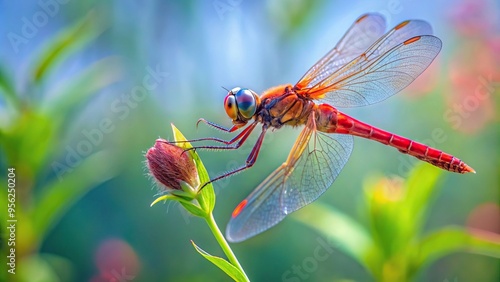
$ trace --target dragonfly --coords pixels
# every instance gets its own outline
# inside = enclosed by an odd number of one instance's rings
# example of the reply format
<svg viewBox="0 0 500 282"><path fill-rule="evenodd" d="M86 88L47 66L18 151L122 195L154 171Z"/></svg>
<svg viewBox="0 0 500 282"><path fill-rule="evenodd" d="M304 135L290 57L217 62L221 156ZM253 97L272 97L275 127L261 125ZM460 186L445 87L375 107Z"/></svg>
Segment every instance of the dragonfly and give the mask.
<svg viewBox="0 0 500 282"><path fill-rule="evenodd" d="M360 16L351 26L335 47L309 69L295 85L287 84L270 88L259 95L248 88L236 87L230 90L224 100L224 108L233 125L227 128L203 119L198 120L211 127L227 132L242 131L230 140L208 137L189 141L213 141L221 145L196 146L195 149L234 150L242 146L255 128L260 124L261 131L244 165L210 180L210 183L235 174L254 166L267 131L279 129L284 126L303 127L285 162L273 172L247 197L234 209L226 230L226 238L233 243L243 241L268 229L280 222L289 214L313 202L330 187L346 164L353 149L353 136L370 139L392 147L400 151L445 170L458 173L475 173L474 169L458 158L442 151L362 122L337 109L370 105L381 101L401 91L417 78L431 63L438 54L442 45L440 39L432 35L432 28L427 22L420 20L405 20L384 34L386 27L384 16L372 13Z"/></svg>

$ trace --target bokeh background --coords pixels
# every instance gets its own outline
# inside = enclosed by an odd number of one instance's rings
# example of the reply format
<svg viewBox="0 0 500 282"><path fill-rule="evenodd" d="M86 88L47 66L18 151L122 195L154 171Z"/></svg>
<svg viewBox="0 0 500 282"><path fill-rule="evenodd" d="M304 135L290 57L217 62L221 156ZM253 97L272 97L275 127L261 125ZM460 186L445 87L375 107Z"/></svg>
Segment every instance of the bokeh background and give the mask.
<svg viewBox="0 0 500 282"><path fill-rule="evenodd" d="M424 19L433 25L435 35L443 41L443 49L429 69L409 87L393 98L372 106L345 110L350 115L379 127L434 146L460 158L476 169L476 175L441 174L438 193L426 203L428 211L423 233L451 225L487 230L493 238L500 233L500 114L500 4L495 0L421 1L397 0L375 1L261 1L239 0L179 1L48 1L0 1L0 113L1 143L0 160L2 187L7 183L7 168L15 166L17 183L17 274L13 277L2 270L1 280L37 281L230 281L225 274L195 252L189 240L215 255L223 255L207 227L201 219L189 216L176 203L149 206L158 193L147 173L143 155L158 137L172 139L170 123L174 123L188 139L209 136L229 137L195 122L201 117L223 125L231 125L223 109L224 88L242 86L261 92L274 85L295 82L336 43L356 18L367 12L382 13L391 27L406 19ZM273 229L245 242L233 245L233 249L252 281L374 281L362 265L334 244L332 253L304 275L283 275L306 262L325 235L296 221L294 213ZM332 207L363 225L367 225L366 188L373 178L405 180L416 161L388 147L358 138L351 158L335 183L317 202ZM216 183L217 200L215 218L223 229L234 207L285 159L300 129L283 129L269 134L255 166L246 172ZM464 252L453 252L421 268L412 278L418 281L498 281L500 276L499 258ZM254 135L243 149L230 152L199 152L212 178L243 163L254 140ZM2 251L6 250L7 232L2 228ZM8 198L2 191L2 214ZM314 207L307 207L295 214L311 212Z"/></svg>

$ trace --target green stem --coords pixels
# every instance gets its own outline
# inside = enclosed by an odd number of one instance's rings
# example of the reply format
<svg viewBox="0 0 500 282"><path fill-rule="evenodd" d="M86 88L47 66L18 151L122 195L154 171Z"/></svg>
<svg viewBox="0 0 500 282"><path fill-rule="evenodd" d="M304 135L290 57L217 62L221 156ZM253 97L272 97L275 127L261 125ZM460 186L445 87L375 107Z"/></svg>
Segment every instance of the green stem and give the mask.
<svg viewBox="0 0 500 282"><path fill-rule="evenodd" d="M218 242L220 246L228 258L232 265L233 265L239 269L244 276L246 280L244 281L250 281L247 276L240 264L223 235L217 225L214 218L212 213L210 213L205 219L214 236Z"/></svg>

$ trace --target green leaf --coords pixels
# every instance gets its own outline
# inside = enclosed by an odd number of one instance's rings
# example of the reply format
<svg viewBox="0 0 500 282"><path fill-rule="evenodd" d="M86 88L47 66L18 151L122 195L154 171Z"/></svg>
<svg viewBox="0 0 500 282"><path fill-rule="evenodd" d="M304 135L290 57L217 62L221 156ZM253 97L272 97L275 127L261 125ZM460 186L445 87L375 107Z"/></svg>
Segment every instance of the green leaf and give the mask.
<svg viewBox="0 0 500 282"><path fill-rule="evenodd" d="M282 33L286 36L290 36L297 34L297 30L307 24L310 19L314 17L315 13L321 6L319 1L297 0L293 1L281 0L270 1L268 6L269 6L270 19L275 21L277 26L281 27Z"/></svg>
<svg viewBox="0 0 500 282"><path fill-rule="evenodd" d="M197 198L203 210L209 215L213 210L215 205L215 195L212 183L209 183L201 190L200 194ZM210 179L207 171L200 158L195 150L190 150L186 152L189 153L192 159L195 161L197 169L201 184L207 183ZM179 130L174 126L176 125L171 124L175 141L180 143L175 143L180 147L187 150L194 147L188 142L184 142L187 140Z"/></svg>
<svg viewBox="0 0 500 282"><path fill-rule="evenodd" d="M45 169L47 159L55 150L54 146L58 143L55 139L55 131L57 130L52 120L42 114L25 109L16 119L14 123L1 134L0 145L4 151L7 161L9 165L17 167L19 173L23 174L26 181L33 181L37 174Z"/></svg>
<svg viewBox="0 0 500 282"><path fill-rule="evenodd" d="M4 176L0 176L0 179L1 183L6 183L5 187L4 189L0 189L0 206L4 207L4 211L2 212L0 212L0 219L2 222L6 222L8 215L7 211L8 203L8 198L7 193L8 195L7 177L6 177L8 173L9 172L5 173L5 178Z"/></svg>
<svg viewBox="0 0 500 282"><path fill-rule="evenodd" d="M2 66L0 66L0 94L3 94L7 102L12 105L16 108L19 108L20 104L19 98L16 93L15 89L13 85L13 79L10 77Z"/></svg>
<svg viewBox="0 0 500 282"><path fill-rule="evenodd" d="M198 199L202 208L204 209L207 214L212 213L213 210L215 206L215 194L213 186L210 182L201 190L200 195ZM205 182L200 182L203 183L207 183Z"/></svg>
<svg viewBox="0 0 500 282"><path fill-rule="evenodd" d="M379 246L386 257L391 257L398 254L402 248L403 249L414 241L416 236L421 235L421 229L427 218L427 210L434 195L440 190L435 187L441 173L439 169L424 163L418 165L413 168L408 178L405 182L397 178L391 179L378 177L367 182L365 192L366 201L369 213L371 232L375 241Z"/></svg>
<svg viewBox="0 0 500 282"><path fill-rule="evenodd" d="M191 242L198 253L199 253L205 258L209 261L211 262L223 271L235 281L247 281L247 280L244 274L240 272L240 270L234 266L224 259L216 256L210 255L210 254L206 252L195 244L193 240Z"/></svg>
<svg viewBox="0 0 500 282"><path fill-rule="evenodd" d="M402 180L396 179L390 179L383 177L374 176L367 179L364 184L364 198L366 205L366 210L368 214L369 223L368 227L375 244L381 249L385 257L391 257L401 246L402 239L406 240L408 238L403 233L402 225L407 223L401 220L404 211L401 205L403 190L403 184Z"/></svg>
<svg viewBox="0 0 500 282"><path fill-rule="evenodd" d="M94 95L98 93L103 88L119 80L122 75L120 60L116 57L107 57L94 63L78 74L68 80L64 81L62 86L48 99L42 101L41 109L54 119L59 119L63 121L67 121L69 115L75 112L87 101Z"/></svg>
<svg viewBox="0 0 500 282"><path fill-rule="evenodd" d="M423 238L415 247L415 258L412 269L417 270L426 265L430 264L438 259L455 252L460 251L500 258L500 235L484 231L470 232L462 228L456 227L449 227L432 233Z"/></svg>
<svg viewBox="0 0 500 282"><path fill-rule="evenodd" d="M426 210L433 195L439 191L437 184L439 178L442 174L442 170L440 169L425 163L418 163L412 171L406 182L406 200L404 205L408 209L412 210L412 213L416 215L420 214Z"/></svg>
<svg viewBox="0 0 500 282"><path fill-rule="evenodd" d="M183 200L185 201L179 201L180 204L190 213L196 216L203 217L203 218L207 217L207 215L205 211L199 207L190 202Z"/></svg>
<svg viewBox="0 0 500 282"><path fill-rule="evenodd" d="M62 281L66 279L61 278L61 273L57 271L63 269L65 270L63 277L67 279L69 278L68 273L75 273L75 266L69 259L64 257L46 253L39 254L35 253L29 255L23 256L19 258L18 265L22 265L16 272L14 281L32 281L36 282L45 281ZM32 273L37 273L35 278Z"/></svg>
<svg viewBox="0 0 500 282"><path fill-rule="evenodd" d="M86 158L76 167L62 175L60 180L56 180L42 188L42 192L33 209L30 217L33 219L35 233L40 237L36 238L41 242L46 234L58 221L73 204L94 187L103 182L110 179L116 175L116 166L111 158L110 154L104 151L100 151Z"/></svg>
<svg viewBox="0 0 500 282"><path fill-rule="evenodd" d="M406 182L406 193L404 202L402 204L401 208L408 217L401 219L406 222L411 222L411 230L407 232L418 235L426 217L428 207L431 206L432 199L439 191L441 186L437 185L439 178L442 174L442 170L428 164L424 163L415 166Z"/></svg>
<svg viewBox="0 0 500 282"><path fill-rule="evenodd" d="M150 207L151 207L161 201L164 201L165 202L169 200L172 200L177 197L176 196L169 194L165 194L167 195L163 195L155 199L150 205Z"/></svg>
<svg viewBox="0 0 500 282"><path fill-rule="evenodd" d="M352 257L360 263L376 277L382 263L382 255L365 228L353 219L331 207L324 206L318 203L316 203L294 214L292 218L312 228L328 237L329 241L335 242L337 247Z"/></svg>
<svg viewBox="0 0 500 282"><path fill-rule="evenodd" d="M154 200L152 204L149 206L152 206L161 201L169 201L167 200L175 201L179 202L187 211L193 215L205 218L208 216L200 207L193 203L192 199L188 199L178 195L172 194L167 194L161 196ZM173 191L176 192L183 192L181 191Z"/></svg>
<svg viewBox="0 0 500 282"><path fill-rule="evenodd" d="M107 26L95 11L91 11L85 18L74 25L62 31L48 43L42 52L37 58L39 58L32 68L32 77L34 82L37 83L41 81L49 72L53 68L67 56L85 46L103 32Z"/></svg>

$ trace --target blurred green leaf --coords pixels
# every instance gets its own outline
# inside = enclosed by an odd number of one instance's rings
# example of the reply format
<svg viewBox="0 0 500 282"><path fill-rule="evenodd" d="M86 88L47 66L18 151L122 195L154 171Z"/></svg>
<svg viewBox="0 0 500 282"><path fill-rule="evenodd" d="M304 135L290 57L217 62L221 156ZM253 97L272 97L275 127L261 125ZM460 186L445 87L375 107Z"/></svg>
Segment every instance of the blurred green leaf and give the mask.
<svg viewBox="0 0 500 282"><path fill-rule="evenodd" d="M69 27L62 31L48 42L41 54L37 56L38 60L34 64L31 71L33 80L35 83L39 83L49 72L53 68L67 56L85 46L103 32L108 27L95 11L91 11L86 17L74 25Z"/></svg>
<svg viewBox="0 0 500 282"><path fill-rule="evenodd" d="M404 250L406 246L410 245L414 239L421 235L423 231L423 227L428 218L427 212L432 205L433 199L441 189L441 186L437 184L443 171L433 166L426 163L418 163L412 170L408 178L405 182L404 189L404 195L403 200L398 203L398 211L395 213L398 231L397 237L394 241L393 245L394 251L398 251Z"/></svg>
<svg viewBox="0 0 500 282"><path fill-rule="evenodd" d="M406 194L403 202L402 203L402 208L408 216L407 220L411 220L413 228L412 233L419 235L418 231L422 226L423 222L426 218L427 210L431 204L432 198L442 188L438 184L438 180L442 174L442 170L425 163L420 163L415 166L406 182Z"/></svg>
<svg viewBox="0 0 500 282"><path fill-rule="evenodd" d="M40 254L34 254L23 258L19 263L23 267L19 267L19 271L15 275L19 277L17 281L43 282L48 281L70 281L75 279L75 266L70 260L64 257L45 253ZM36 272L36 277L32 274Z"/></svg>
<svg viewBox="0 0 500 282"><path fill-rule="evenodd" d="M30 255L32 256L25 257L20 263L21 266L16 274L20 277L18 281L32 281L36 282L47 281L59 281L59 278L56 272L51 266L44 258L44 255ZM37 273L36 277L33 277L33 273Z"/></svg>
<svg viewBox="0 0 500 282"><path fill-rule="evenodd" d="M50 98L42 101L41 109L49 116L56 120L60 120L67 121L69 115L75 112L88 100L94 95L99 93L99 90L119 80L121 76L121 67L120 60L116 57L108 57L95 62L77 75L64 82L64 85L55 93Z"/></svg>
<svg viewBox="0 0 500 282"><path fill-rule="evenodd" d="M414 271L420 269L425 265L430 264L438 259L454 252L461 251L489 256L497 258L500 258L500 235L480 230L474 233L458 227L449 227L432 233L428 235L416 246L414 263L412 266Z"/></svg>
<svg viewBox="0 0 500 282"><path fill-rule="evenodd" d="M268 7L269 15L270 19L274 21L276 25L281 27L285 36L289 36L297 34L297 30L305 24L306 24L308 20L312 18L317 10L321 5L318 1L298 0L293 1L283 0L279 0L275 1L270 1Z"/></svg>
<svg viewBox="0 0 500 282"><path fill-rule="evenodd" d="M365 267L375 275L379 272L382 259L382 255L380 251L376 246L366 229L360 224L348 216L331 207L316 203L305 208L294 214L293 218L323 234L328 237L330 241L334 241L338 243L336 246L365 266Z"/></svg>
<svg viewBox="0 0 500 282"><path fill-rule="evenodd" d="M49 155L53 152L55 129L52 120L43 115L36 112L25 109L14 123L2 133L2 137L0 140L0 144L3 149L9 165L17 167L20 174L24 175L26 181L32 181L37 175L37 173L41 172Z"/></svg>
<svg viewBox="0 0 500 282"><path fill-rule="evenodd" d="M195 241L191 241L191 242L198 253L199 253L205 258L209 261L211 262L223 271L235 281L247 281L247 280L244 275L240 272L240 270L224 259L216 256L213 256L208 253L199 247L193 242ZM207 280L209 280L208 277Z"/></svg>
<svg viewBox="0 0 500 282"><path fill-rule="evenodd" d="M7 73L4 68L0 64L0 94L3 94L7 103L11 104L12 105L17 109L20 105L19 97L17 95L15 89L13 85L13 80Z"/></svg>
<svg viewBox="0 0 500 282"><path fill-rule="evenodd" d="M383 177L373 177L364 182L364 199L366 203L369 221L370 233L375 243L381 250L385 258L391 257L398 249L401 245L402 238L407 239L403 234L402 224L406 224L405 222L401 222L400 217L402 217L400 203L403 192L403 181L398 179L390 179Z"/></svg>
<svg viewBox="0 0 500 282"><path fill-rule="evenodd" d="M398 178L392 178L378 177L366 182L365 187L365 198L368 206L371 230L374 238L383 251L386 258L390 258L405 248L421 233L421 229L427 218L427 212L433 197L439 190L436 185L442 171L428 164L422 163L415 166L406 182Z"/></svg>
<svg viewBox="0 0 500 282"><path fill-rule="evenodd" d="M6 185L5 189L0 189L0 206L5 207L4 209L6 210L8 206L7 189L8 189ZM4 212L0 212L0 219L2 222L6 222L8 215L6 211L2 211ZM4 177L3 174L0 178L1 183L7 183L7 177ZM4 174L7 176L7 173Z"/></svg>
<svg viewBox="0 0 500 282"><path fill-rule="evenodd" d="M114 163L110 154L104 151L101 151L91 155L82 161L78 166L73 168L64 174L60 180L55 180L41 189L43 191L31 212L31 218L33 218L34 228L36 230L35 234L39 234L37 240L42 241L47 232L55 225L62 216L69 208L89 191L101 183L114 177L117 172L115 168L118 167Z"/></svg>

